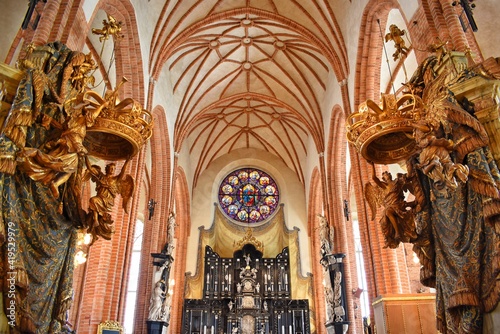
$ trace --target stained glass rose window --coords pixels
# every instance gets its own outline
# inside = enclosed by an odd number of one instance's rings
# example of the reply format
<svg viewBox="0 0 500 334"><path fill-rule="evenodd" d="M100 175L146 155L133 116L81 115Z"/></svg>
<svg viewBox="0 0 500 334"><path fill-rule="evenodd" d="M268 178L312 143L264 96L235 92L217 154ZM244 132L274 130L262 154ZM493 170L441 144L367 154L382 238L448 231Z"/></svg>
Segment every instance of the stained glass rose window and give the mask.
<svg viewBox="0 0 500 334"><path fill-rule="evenodd" d="M218 197L220 205L225 214L230 218L241 223L256 223L263 222L275 212L279 202L279 193L277 185L270 175L256 168L246 168L236 170L227 175L220 184Z"/></svg>

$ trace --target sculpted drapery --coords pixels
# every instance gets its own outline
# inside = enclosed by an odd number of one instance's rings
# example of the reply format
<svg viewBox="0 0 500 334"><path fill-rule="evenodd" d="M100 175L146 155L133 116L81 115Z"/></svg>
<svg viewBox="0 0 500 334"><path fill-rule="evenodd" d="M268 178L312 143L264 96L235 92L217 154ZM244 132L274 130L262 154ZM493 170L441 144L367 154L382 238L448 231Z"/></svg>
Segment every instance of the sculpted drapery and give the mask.
<svg viewBox="0 0 500 334"><path fill-rule="evenodd" d="M452 73L433 55L422 63L406 86L407 92L400 98L383 95L383 108L376 106L372 100L360 105L360 111L349 118L348 137L367 161L386 164L406 161L407 174L399 173L394 181L390 173L385 172L381 181L372 171L375 184L368 183L365 187L365 195L374 213L378 207L383 207L380 223L384 234L386 247L397 248L401 242L412 243L421 263L421 280L424 285L436 288L437 327L441 333L482 333L484 313L493 311L500 300L500 172L488 146L490 138L466 101L457 101L450 87L477 74L473 69L459 73ZM409 190L414 197L411 201L405 199L404 190Z"/></svg>
<svg viewBox="0 0 500 334"><path fill-rule="evenodd" d="M414 136L420 149L410 160L425 199L421 209L415 212L416 229L420 232L420 238L413 248L422 262L421 279L425 285L436 288L438 330L444 333L482 333L483 313L493 311L500 299L500 263L498 226L500 226L500 173L488 146L488 136L480 121L460 105L444 83L445 74L435 78L429 73L433 70L427 66L411 80L414 90L421 90L425 105L424 119L415 127ZM440 168L439 176L433 171ZM448 141L447 145L442 145L442 141ZM447 147L445 154L439 153ZM432 140L427 142L429 136Z"/></svg>
<svg viewBox="0 0 500 334"><path fill-rule="evenodd" d="M71 304L75 246L77 237L77 228L82 226L85 216L80 204L80 183L83 164L81 144L69 145L70 141L56 141L64 137L73 116L74 98L79 92L73 80L84 64L88 65L84 55L70 50L60 43L52 43L43 47L28 61L24 62L25 75L20 84L0 139L0 186L1 224L0 233L1 249L0 274L3 285L4 304L12 333L57 333L70 331L66 327L67 311Z"/></svg>

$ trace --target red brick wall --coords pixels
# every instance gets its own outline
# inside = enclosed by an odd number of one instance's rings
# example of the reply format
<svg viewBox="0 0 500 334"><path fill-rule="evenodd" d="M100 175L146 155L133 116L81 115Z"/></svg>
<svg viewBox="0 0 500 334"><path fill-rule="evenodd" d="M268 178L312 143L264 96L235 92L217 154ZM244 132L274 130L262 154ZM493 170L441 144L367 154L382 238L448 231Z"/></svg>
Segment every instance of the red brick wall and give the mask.
<svg viewBox="0 0 500 334"><path fill-rule="evenodd" d="M323 213L324 199L320 173L316 167L312 174L308 200L309 204L308 211L308 233L310 241L310 248L313 277L313 283L314 289L313 293L314 297L314 317L318 334L323 334L327 332L325 326L319 326L317 325L326 323L326 311L324 290L323 281L323 268L320 262L320 249L321 245L318 228L319 228L319 222L318 215Z"/></svg>
<svg viewBox="0 0 500 334"><path fill-rule="evenodd" d="M170 209L171 189L170 185L171 175L170 144L164 109L158 106L154 109L153 113L155 124L153 135L150 141L152 159L151 163L152 169L149 176L150 180L150 184L147 199L153 199L157 202L154 215L151 220L146 220L144 226L143 238L141 256L141 270L139 276L139 283L137 293L137 297L135 316L135 333L146 333L146 322L149 312L149 305L153 282L152 282L155 269L152 264L152 260L151 253L156 253L161 252L166 241L167 223L167 218L170 213Z"/></svg>

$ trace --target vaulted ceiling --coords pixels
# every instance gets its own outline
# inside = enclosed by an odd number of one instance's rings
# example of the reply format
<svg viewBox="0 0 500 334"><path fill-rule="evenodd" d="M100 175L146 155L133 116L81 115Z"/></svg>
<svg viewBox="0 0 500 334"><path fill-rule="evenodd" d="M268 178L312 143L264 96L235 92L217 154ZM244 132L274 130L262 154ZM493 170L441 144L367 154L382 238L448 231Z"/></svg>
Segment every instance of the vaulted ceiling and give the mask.
<svg viewBox="0 0 500 334"><path fill-rule="evenodd" d="M346 77L348 72L346 49L329 0L300 1L288 0L255 0L185 1L168 1L160 8L161 12L151 45L151 72L156 79L167 68L173 89L170 108L176 112L174 135L174 149L178 152L183 145L187 145L193 164L195 179L216 158L240 148L251 148L264 150L278 157L304 181L304 164L308 153L308 141L313 141L317 153L323 151L324 123L322 105L327 93L327 79L333 74L339 82Z"/></svg>

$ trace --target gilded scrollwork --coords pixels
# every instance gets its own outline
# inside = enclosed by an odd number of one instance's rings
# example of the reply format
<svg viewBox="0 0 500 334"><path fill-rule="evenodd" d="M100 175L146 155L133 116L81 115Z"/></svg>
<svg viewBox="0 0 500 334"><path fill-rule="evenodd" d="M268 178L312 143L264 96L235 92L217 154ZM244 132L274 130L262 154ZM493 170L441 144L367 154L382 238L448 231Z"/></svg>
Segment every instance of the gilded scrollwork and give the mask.
<svg viewBox="0 0 500 334"><path fill-rule="evenodd" d="M93 242L100 236L107 240L110 240L113 232L113 221L110 213L111 213L116 196L119 194L123 197L123 209L128 213L127 206L128 202L134 191L134 179L129 175L124 173L130 160L126 160L119 174L115 175L116 163L108 163L105 168L105 173L102 172L100 167L96 165L91 165L86 156L85 161L87 167L86 174L92 181L96 183L96 195L90 198L89 203L89 211L84 226L93 237Z"/></svg>

